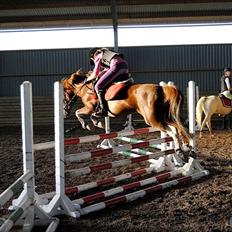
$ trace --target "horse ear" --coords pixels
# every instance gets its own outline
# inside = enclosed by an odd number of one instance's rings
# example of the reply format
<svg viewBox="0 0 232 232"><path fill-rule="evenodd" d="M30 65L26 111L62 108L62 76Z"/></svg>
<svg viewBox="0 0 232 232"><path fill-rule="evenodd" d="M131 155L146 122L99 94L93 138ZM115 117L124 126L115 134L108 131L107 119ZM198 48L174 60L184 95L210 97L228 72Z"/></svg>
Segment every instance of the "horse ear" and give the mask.
<svg viewBox="0 0 232 232"><path fill-rule="evenodd" d="M82 71L81 67L80 70L79 68L76 72L77 75L80 75Z"/></svg>

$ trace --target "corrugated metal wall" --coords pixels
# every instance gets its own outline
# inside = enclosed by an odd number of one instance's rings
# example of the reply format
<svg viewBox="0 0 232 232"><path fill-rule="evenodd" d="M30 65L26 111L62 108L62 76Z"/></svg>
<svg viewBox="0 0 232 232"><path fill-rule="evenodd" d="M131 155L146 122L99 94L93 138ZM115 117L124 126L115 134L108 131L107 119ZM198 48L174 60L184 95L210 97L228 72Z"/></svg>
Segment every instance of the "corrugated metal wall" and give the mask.
<svg viewBox="0 0 232 232"><path fill-rule="evenodd" d="M39 96L44 96L53 95L53 85L54 81L59 80L75 70L78 67L83 67L83 69L87 69L86 65L88 65L87 61L88 53L88 49L76 49L72 50L69 49L65 50L44 50L24 51L20 51L0 52L0 96L19 96L19 86L23 81L28 80L32 82L33 86L33 91L34 95Z"/></svg>
<svg viewBox="0 0 232 232"><path fill-rule="evenodd" d="M157 83L161 81L173 81L179 86L182 91L185 91L188 80L194 80L199 86L201 91L206 92L217 92L219 89L219 79L225 66L231 66L231 53L232 47L231 43L226 45L197 45L175 46L149 47L128 48L122 49L128 58L130 69L134 74L135 80L138 82L153 82Z"/></svg>
<svg viewBox="0 0 232 232"><path fill-rule="evenodd" d="M120 52L123 52L129 64L130 70L136 82L141 83L158 83L161 81L173 81L179 86L182 91L185 91L188 80L195 80L200 87L200 91L207 92L217 92L219 89L219 79L225 66L231 66L232 44L218 45L190 45L178 46L126 47L120 48ZM28 80L32 82L33 86L33 95L38 96L53 96L53 82L62 78L75 71L76 69L81 68L86 71L90 69L88 61L88 53L89 49L84 48L82 49L39 50L29 51L4 51L0 52L0 97L15 96L19 96L19 86L23 81Z"/></svg>

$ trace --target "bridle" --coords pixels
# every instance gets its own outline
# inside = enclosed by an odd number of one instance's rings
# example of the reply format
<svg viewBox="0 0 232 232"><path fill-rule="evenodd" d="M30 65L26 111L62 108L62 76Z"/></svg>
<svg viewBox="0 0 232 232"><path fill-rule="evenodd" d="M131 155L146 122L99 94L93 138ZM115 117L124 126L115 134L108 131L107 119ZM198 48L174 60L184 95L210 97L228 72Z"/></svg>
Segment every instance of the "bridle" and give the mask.
<svg viewBox="0 0 232 232"><path fill-rule="evenodd" d="M90 89L91 91L92 92L87 94L94 94L93 92L93 88L89 87L87 84L91 82L92 82L93 84L94 80L89 81L85 81L88 79L86 78L83 82L82 86L80 88L77 92L73 92L74 94L68 102L64 97L63 104L64 102L64 108L63 108L64 110L67 114L67 116L70 112L70 110L74 103L76 102L77 98L77 97L79 93L85 85L89 91ZM75 87L72 83L72 86L75 90ZM66 92L64 92L64 94L69 94Z"/></svg>
<svg viewBox="0 0 232 232"><path fill-rule="evenodd" d="M66 113L69 114L71 108L76 101L77 97L77 96L75 93L69 101L68 102L65 98L63 101L64 105L64 108L63 108ZM65 94L67 94L66 92Z"/></svg>

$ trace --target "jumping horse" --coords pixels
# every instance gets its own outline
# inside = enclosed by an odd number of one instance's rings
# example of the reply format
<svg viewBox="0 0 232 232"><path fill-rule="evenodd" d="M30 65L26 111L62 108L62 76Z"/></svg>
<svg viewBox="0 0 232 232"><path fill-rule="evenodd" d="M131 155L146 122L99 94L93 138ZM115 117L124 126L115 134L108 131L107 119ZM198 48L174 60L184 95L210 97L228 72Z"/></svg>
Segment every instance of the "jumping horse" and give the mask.
<svg viewBox="0 0 232 232"><path fill-rule="evenodd" d="M180 113L183 103L183 96L176 86L161 86L154 84L131 84L119 94L116 98L107 101L108 107L108 117L115 117L128 114L134 111L142 115L147 125L148 125L166 133L173 138L176 151L188 156L191 155L191 156L195 155L193 151L189 145L190 137L183 126L180 120ZM64 88L64 116L67 117L77 97L80 97L84 105L81 109L76 109L75 114L84 129L92 130L94 126L103 127L103 123L99 123L99 120L91 116L95 111L98 104L98 100L95 96L94 91L94 85L93 81L86 81L91 72L83 72L79 70L77 71L61 81ZM88 124L83 118L87 116L92 120Z"/></svg>
<svg viewBox="0 0 232 232"><path fill-rule="evenodd" d="M232 110L232 101L228 99L227 98L228 105L227 107L224 101L225 101L225 97L219 96L212 95L208 96L202 96L198 101L196 107L196 119L198 126L200 130L200 137L202 137L202 131L206 124L207 125L209 132L212 138L214 134L212 130L211 121L211 117L215 114L222 116L228 115ZM204 114L204 120L203 117L203 112Z"/></svg>

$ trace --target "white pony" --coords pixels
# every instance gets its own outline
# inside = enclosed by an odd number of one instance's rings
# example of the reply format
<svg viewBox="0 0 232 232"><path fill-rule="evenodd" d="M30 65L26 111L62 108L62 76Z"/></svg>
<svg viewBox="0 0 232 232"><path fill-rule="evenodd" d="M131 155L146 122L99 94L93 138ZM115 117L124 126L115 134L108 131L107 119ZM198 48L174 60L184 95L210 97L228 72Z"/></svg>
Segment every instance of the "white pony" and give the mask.
<svg viewBox="0 0 232 232"><path fill-rule="evenodd" d="M219 96L216 96L213 95L209 96L205 96L201 97L197 103L196 108L196 119L198 126L200 130L200 137L202 137L202 130L206 124L208 128L211 136L212 138L214 135L212 131L211 122L211 118L213 114L217 114L221 116L223 116L228 115L232 110L232 106L231 108L227 107L224 106ZM203 121L202 120L202 114L204 111L205 117Z"/></svg>

